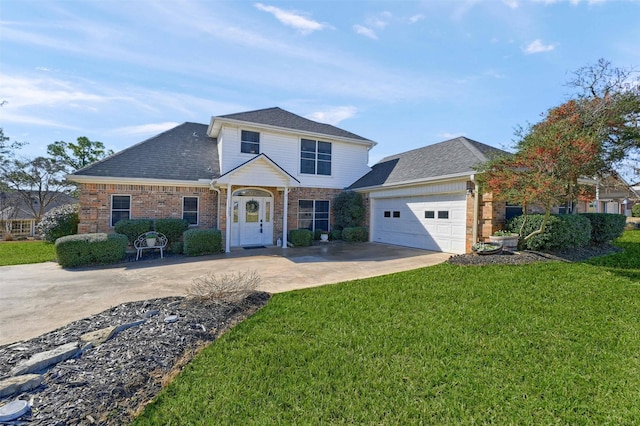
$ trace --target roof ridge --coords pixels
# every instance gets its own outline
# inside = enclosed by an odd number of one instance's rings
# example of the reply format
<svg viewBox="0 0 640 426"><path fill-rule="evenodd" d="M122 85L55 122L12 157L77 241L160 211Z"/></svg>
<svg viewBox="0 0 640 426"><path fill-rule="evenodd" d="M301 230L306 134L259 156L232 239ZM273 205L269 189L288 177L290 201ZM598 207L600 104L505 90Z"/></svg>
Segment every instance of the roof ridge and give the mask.
<svg viewBox="0 0 640 426"><path fill-rule="evenodd" d="M483 162L489 161L488 160L488 159L475 145L476 141L471 140L465 137L459 137L460 142L462 142L473 155L479 160Z"/></svg>

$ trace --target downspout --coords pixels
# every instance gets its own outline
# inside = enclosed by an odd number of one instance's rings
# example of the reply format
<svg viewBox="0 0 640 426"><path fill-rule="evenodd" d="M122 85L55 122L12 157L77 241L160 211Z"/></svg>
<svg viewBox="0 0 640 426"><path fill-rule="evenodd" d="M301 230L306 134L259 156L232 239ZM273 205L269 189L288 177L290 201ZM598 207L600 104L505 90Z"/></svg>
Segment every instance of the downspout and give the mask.
<svg viewBox="0 0 640 426"><path fill-rule="evenodd" d="M473 218L472 235L473 243L478 242L478 231L479 209L480 204L479 199L479 185L475 179L475 175L471 175L470 180L475 184L474 193L474 205Z"/></svg>

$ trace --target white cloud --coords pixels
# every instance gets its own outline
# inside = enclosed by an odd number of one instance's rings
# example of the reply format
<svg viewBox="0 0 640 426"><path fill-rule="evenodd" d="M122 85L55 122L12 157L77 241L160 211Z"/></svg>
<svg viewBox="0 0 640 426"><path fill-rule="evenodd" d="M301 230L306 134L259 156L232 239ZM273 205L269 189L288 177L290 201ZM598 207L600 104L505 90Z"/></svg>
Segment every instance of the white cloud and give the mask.
<svg viewBox="0 0 640 426"><path fill-rule="evenodd" d="M358 24L354 24L352 28L356 33L364 36L374 40L377 40L378 38L375 32L370 28Z"/></svg>
<svg viewBox="0 0 640 426"><path fill-rule="evenodd" d="M352 106L340 106L324 111L318 111L310 114L305 117L307 118L316 121L325 123L333 125L336 125L343 121L352 117L357 113L357 108Z"/></svg>
<svg viewBox="0 0 640 426"><path fill-rule="evenodd" d="M409 18L409 22L413 24L416 23L421 20L425 19L425 16L421 14L418 14L414 15Z"/></svg>
<svg viewBox="0 0 640 426"><path fill-rule="evenodd" d="M517 9L519 6L518 0L503 0L503 3L508 7L512 9Z"/></svg>
<svg viewBox="0 0 640 426"><path fill-rule="evenodd" d="M442 140L447 140L463 136L465 136L465 133L463 132L442 132L437 135L438 137L444 139Z"/></svg>
<svg viewBox="0 0 640 426"><path fill-rule="evenodd" d="M555 45L551 44L545 45L541 39L536 39L527 46L522 48L523 52L527 54L531 54L542 53L552 51L555 49Z"/></svg>
<svg viewBox="0 0 640 426"><path fill-rule="evenodd" d="M132 126L128 126L117 128L112 130L111 133L119 135L128 135L132 136L149 135L155 135L175 127L181 123L173 122L162 122L160 123L152 123L140 125Z"/></svg>
<svg viewBox="0 0 640 426"><path fill-rule="evenodd" d="M256 3L254 6L259 10L270 13L283 24L296 29L303 34L307 34L316 31L330 28L330 26L307 18L301 14L293 11L289 11L278 8L274 6L268 6L261 3Z"/></svg>

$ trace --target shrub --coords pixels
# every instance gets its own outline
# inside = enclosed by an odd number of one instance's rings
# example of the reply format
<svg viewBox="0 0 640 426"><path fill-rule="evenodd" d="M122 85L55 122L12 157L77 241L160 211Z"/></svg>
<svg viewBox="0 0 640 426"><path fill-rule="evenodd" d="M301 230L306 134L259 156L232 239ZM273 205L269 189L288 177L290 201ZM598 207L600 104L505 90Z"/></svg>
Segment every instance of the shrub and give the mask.
<svg viewBox="0 0 640 426"><path fill-rule="evenodd" d="M252 293L255 292L261 280L256 271L241 272L217 275L211 273L202 277L194 279L192 286L187 290L187 298L194 299L205 303L224 304L234 304L242 301Z"/></svg>
<svg viewBox="0 0 640 426"><path fill-rule="evenodd" d="M127 237L129 244L133 244L134 240L140 235L149 231L152 230L153 221L150 219L130 219L128 220L121 220L116 223L114 229L116 233L125 235Z"/></svg>
<svg viewBox="0 0 640 426"><path fill-rule="evenodd" d="M78 233L77 232L78 222L78 204L69 204L52 208L50 211L43 215L37 226L37 232L41 235L43 239L51 243L55 242L57 238Z"/></svg>
<svg viewBox="0 0 640 426"><path fill-rule="evenodd" d="M580 215L587 218L591 224L591 243L597 245L601 245L609 243L622 235L626 225L626 216L619 214L597 213L587 213Z"/></svg>
<svg viewBox="0 0 640 426"><path fill-rule="evenodd" d="M171 244L170 249L171 252L177 254L182 254L184 250L183 249L183 242L181 241L176 241Z"/></svg>
<svg viewBox="0 0 640 426"><path fill-rule="evenodd" d="M188 221L182 219L167 218L163 219L156 219L154 223L154 230L163 234L167 237L169 244L176 242L180 240L184 232L189 229L189 225Z"/></svg>
<svg viewBox="0 0 640 426"><path fill-rule="evenodd" d="M545 251L562 251L589 245L591 238L591 226L589 220L585 217L581 215L551 215L543 233L536 235L525 242L521 248L532 250ZM538 214L526 215L527 221L522 235L527 235L538 229L544 218L544 215ZM517 216L509 221L507 225L508 230L515 233L519 232L524 216Z"/></svg>
<svg viewBox="0 0 640 426"><path fill-rule="evenodd" d="M633 205L632 210L632 216L635 217L640 217L640 203L637 203Z"/></svg>
<svg viewBox="0 0 640 426"><path fill-rule="evenodd" d="M315 230L313 233L313 240L318 241L321 239L321 234L326 231L319 230Z"/></svg>
<svg viewBox="0 0 640 426"><path fill-rule="evenodd" d="M333 204L334 224L334 228L338 230L342 230L349 227L359 227L364 223L366 211L363 201L362 196L358 193L350 191L340 193L334 197Z"/></svg>
<svg viewBox="0 0 640 426"><path fill-rule="evenodd" d="M342 229L342 239L347 242L366 242L368 238L367 237L367 231L365 227L350 227Z"/></svg>
<svg viewBox="0 0 640 426"><path fill-rule="evenodd" d="M342 231L340 230L335 229L330 232L329 237L330 240L341 240L342 236Z"/></svg>
<svg viewBox="0 0 640 426"><path fill-rule="evenodd" d="M127 242L127 236L120 234L93 233L91 234L86 234L66 236L58 238L55 243L56 254L58 263L63 267L75 267L99 264L105 264L114 263L124 259Z"/></svg>
<svg viewBox="0 0 640 426"><path fill-rule="evenodd" d="M306 229L297 229L289 231L289 242L295 247L303 247L310 246L312 242L313 238L313 234L310 230Z"/></svg>
<svg viewBox="0 0 640 426"><path fill-rule="evenodd" d="M219 229L189 229L183 233L183 252L188 256L195 256L212 253L218 253L222 251L222 235Z"/></svg>

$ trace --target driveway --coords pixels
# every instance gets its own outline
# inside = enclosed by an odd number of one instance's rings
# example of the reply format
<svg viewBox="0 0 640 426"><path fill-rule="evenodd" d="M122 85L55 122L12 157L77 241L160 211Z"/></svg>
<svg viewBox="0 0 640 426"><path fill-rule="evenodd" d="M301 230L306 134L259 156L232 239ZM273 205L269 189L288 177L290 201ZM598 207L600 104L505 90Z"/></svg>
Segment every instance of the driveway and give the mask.
<svg viewBox="0 0 640 426"><path fill-rule="evenodd" d="M29 339L72 322L103 311L113 306L126 302L170 296L184 296L194 278L211 273L231 273L255 270L261 278L260 290L276 293L398 272L438 264L449 258L450 254L372 243L350 244L330 243L306 248L289 248L237 249L230 253L191 258L170 258L132 262L106 267L63 269L55 262L37 264L0 267L0 345Z"/></svg>

